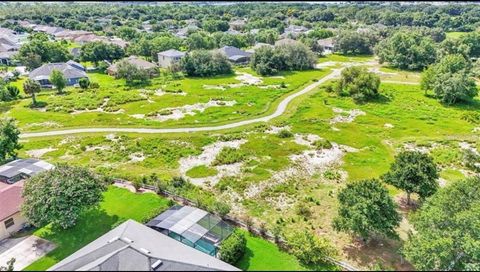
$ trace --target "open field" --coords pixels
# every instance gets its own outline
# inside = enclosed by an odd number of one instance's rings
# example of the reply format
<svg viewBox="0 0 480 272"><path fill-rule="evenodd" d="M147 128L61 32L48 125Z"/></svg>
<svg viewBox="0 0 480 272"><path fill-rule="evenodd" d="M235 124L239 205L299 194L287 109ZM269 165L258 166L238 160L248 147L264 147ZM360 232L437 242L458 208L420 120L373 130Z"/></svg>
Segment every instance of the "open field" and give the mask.
<svg viewBox="0 0 480 272"><path fill-rule="evenodd" d="M37 100L45 104L42 108L33 109L29 107L31 99L27 97L17 102L12 102L0 108L1 115L14 117L18 120L20 128L24 131L34 131L58 128L115 126L130 127L174 127L211 125L243 120L268 114L282 97L312 83L312 79L319 79L328 73L329 69L294 72L284 72L277 76L264 78L260 77L248 68L239 68L236 75L222 76L207 79L195 78L188 78L177 80L172 80L162 76L152 79L151 84L143 87L126 87L124 80L116 80L107 75L98 73L89 73L90 81L99 83L100 88L83 91L77 88L69 87L64 95L58 95L52 90L45 90L37 96ZM22 78L13 85L22 86Z"/></svg>
<svg viewBox="0 0 480 272"><path fill-rule="evenodd" d="M465 117L480 110L479 98L468 104L445 106L424 93L417 84L419 80L419 74L378 67L382 80L406 83L382 83L380 91L382 95L378 100L365 104L356 104L349 98L325 92L322 87L296 98L289 104L285 114L267 123L260 123L217 132L153 134L115 133L82 134L26 139L22 140L23 148L20 155L38 157L53 162L64 162L81 165L121 178L134 179L155 174L164 182L176 176L182 176L199 186L176 188L178 192L190 198L204 201L216 199L229 203L232 208L231 214L240 217L250 216L257 226L264 222L269 229L279 224L285 233L295 229L312 229L319 235L328 237L342 253L340 257L358 267L370 268L378 264L385 268L412 269L408 264L401 264L398 252L402 241L386 240L367 246L352 240L346 234L334 232L331 223L337 208L336 193L348 181L378 177L386 172L396 153L403 149L412 149L430 153L441 168L442 186L472 174L461 163L463 148L480 148L479 131L480 124L466 122ZM264 269L263 265L255 259L264 253L258 253L239 262L240 268L250 264L250 269ZM409 226L406 218L398 230L401 237L405 239ZM284 266L294 270L301 269L296 261L286 258ZM312 213L308 217L297 212L300 206L307 206ZM390 193L399 201L404 195L390 186ZM269 248L249 238L249 242L253 247ZM226 147L232 150L220 160L215 161ZM146 104L143 100L132 103Z"/></svg>

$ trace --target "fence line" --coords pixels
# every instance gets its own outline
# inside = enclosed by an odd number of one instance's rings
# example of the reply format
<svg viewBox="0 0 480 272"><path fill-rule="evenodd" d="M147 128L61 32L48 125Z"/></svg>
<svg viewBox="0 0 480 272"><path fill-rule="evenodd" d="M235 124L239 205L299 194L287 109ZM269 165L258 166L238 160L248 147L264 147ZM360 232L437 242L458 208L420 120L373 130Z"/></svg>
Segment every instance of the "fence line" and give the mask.
<svg viewBox="0 0 480 272"><path fill-rule="evenodd" d="M255 235L260 236L265 239L275 243L281 248L285 250L289 248L285 240L280 237L276 237L267 230L261 229L253 226L244 221L237 218L226 215L221 217L224 221L246 230ZM156 186L144 184L141 184L141 188L153 191L160 195L164 196L178 203L189 206L198 207L198 203L194 201L166 190L162 190ZM351 265L344 261L339 261L335 259L330 257L326 257L326 259L335 264L341 267L347 271L360 271ZM131 181L115 178L112 180L117 183L132 185Z"/></svg>

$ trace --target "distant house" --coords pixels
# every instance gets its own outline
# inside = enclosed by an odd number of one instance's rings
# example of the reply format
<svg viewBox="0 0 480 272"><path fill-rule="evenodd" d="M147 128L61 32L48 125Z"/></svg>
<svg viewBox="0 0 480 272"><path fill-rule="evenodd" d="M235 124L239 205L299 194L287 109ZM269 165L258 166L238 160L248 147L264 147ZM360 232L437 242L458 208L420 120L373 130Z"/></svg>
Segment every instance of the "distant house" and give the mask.
<svg viewBox="0 0 480 272"><path fill-rule="evenodd" d="M154 218L146 225L162 233L209 255L216 256L221 243L233 232L233 228L217 216L195 207L176 205Z"/></svg>
<svg viewBox="0 0 480 272"><path fill-rule="evenodd" d="M183 58L185 55L185 53L174 49L169 49L171 50L164 51L157 54L159 66L162 68L166 68L170 66L174 63L178 63L182 57Z"/></svg>
<svg viewBox="0 0 480 272"><path fill-rule="evenodd" d="M291 37L296 38L302 34L307 32L309 29L303 26L291 25L288 26L288 27L284 29L284 33L280 36L283 38L287 38Z"/></svg>
<svg viewBox="0 0 480 272"><path fill-rule="evenodd" d="M73 41L78 44L82 45L86 43L97 41L101 41L103 40L102 37L98 36L94 34L83 34L85 35L81 35L74 38Z"/></svg>
<svg viewBox="0 0 480 272"><path fill-rule="evenodd" d="M216 258L203 253L175 240L135 221L130 219L100 237L53 266L47 271L239 271L239 269Z"/></svg>
<svg viewBox="0 0 480 272"><path fill-rule="evenodd" d="M93 33L88 31L78 30L66 30L68 29L61 31L54 34L55 38L60 39L68 40L72 41L77 38L81 36L88 35L93 35Z"/></svg>
<svg viewBox="0 0 480 272"><path fill-rule="evenodd" d="M246 22L244 19L238 19L236 20L235 20L229 23L230 28L234 30L243 30L245 28Z"/></svg>
<svg viewBox="0 0 480 272"><path fill-rule="evenodd" d="M324 50L324 54L334 53L335 46L334 39L332 38L327 38L325 39L321 39L317 41L318 45L322 46Z"/></svg>
<svg viewBox="0 0 480 272"><path fill-rule="evenodd" d="M6 51L4 52L0 51L0 64L5 65L11 65L14 61L14 57L17 53L17 51ZM1 49L1 44L0 47Z"/></svg>
<svg viewBox="0 0 480 272"><path fill-rule="evenodd" d="M250 53L252 54L259 48L265 46L270 47L274 47L270 44L266 43L256 43L253 47L245 51Z"/></svg>
<svg viewBox="0 0 480 272"><path fill-rule="evenodd" d="M235 47L231 46L225 46L217 50L225 55L229 60L230 61L236 63L244 63L249 61L252 54L252 53L247 52Z"/></svg>
<svg viewBox="0 0 480 272"><path fill-rule="evenodd" d="M178 30L174 35L180 38L186 38L190 32L195 31L199 29L199 27L195 25L189 25L185 27Z"/></svg>
<svg viewBox="0 0 480 272"><path fill-rule="evenodd" d="M297 41L289 38L285 38L281 39L275 42L275 46L279 46L291 44L294 44L299 43Z"/></svg>
<svg viewBox="0 0 480 272"><path fill-rule="evenodd" d="M29 78L36 81L40 83L43 88L49 88L53 86L49 80L51 74L53 70L58 70L63 73L63 74L67 80L67 86L71 86L77 84L81 78L88 78L84 67L77 63L72 61L65 63L51 63L45 64L29 73Z"/></svg>
<svg viewBox="0 0 480 272"><path fill-rule="evenodd" d="M8 237L12 234L20 230L26 221L20 212L20 208L23 202L22 193L24 180L40 173L54 168L54 166L47 162L34 159L19 159L0 166L0 240Z"/></svg>
<svg viewBox="0 0 480 272"><path fill-rule="evenodd" d="M111 65L107 68L107 73L112 76L114 76L117 72L117 66L119 62L124 61L125 61L133 65L134 65L140 69L145 70L152 74L155 74L156 72L157 65L153 63L147 61L139 57L135 56L130 56L128 57L123 59Z"/></svg>
<svg viewBox="0 0 480 272"><path fill-rule="evenodd" d="M77 47L76 48L72 48L70 51L70 52L75 59L79 58L81 54L81 48Z"/></svg>
<svg viewBox="0 0 480 272"><path fill-rule="evenodd" d="M46 25L35 25L33 28L33 30L39 32L43 32L50 35L54 35L57 33L64 31L66 29L59 27L54 27Z"/></svg>

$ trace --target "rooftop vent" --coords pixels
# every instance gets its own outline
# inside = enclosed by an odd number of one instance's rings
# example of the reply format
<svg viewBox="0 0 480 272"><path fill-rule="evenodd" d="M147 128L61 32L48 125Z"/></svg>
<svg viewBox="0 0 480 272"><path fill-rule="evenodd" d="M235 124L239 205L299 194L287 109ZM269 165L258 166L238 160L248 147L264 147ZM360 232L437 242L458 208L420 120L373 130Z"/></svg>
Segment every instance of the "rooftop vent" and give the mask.
<svg viewBox="0 0 480 272"><path fill-rule="evenodd" d="M120 238L117 236L111 239L112 240L107 241L107 243L111 243L116 241Z"/></svg>
<svg viewBox="0 0 480 272"><path fill-rule="evenodd" d="M151 265L152 270L155 270L162 265L163 262L161 260L157 260L156 262Z"/></svg>
<svg viewBox="0 0 480 272"><path fill-rule="evenodd" d="M126 237L122 237L121 240L127 243L133 243L133 240L130 239Z"/></svg>
<svg viewBox="0 0 480 272"><path fill-rule="evenodd" d="M144 248L140 248L139 250L146 254L150 254L150 251Z"/></svg>

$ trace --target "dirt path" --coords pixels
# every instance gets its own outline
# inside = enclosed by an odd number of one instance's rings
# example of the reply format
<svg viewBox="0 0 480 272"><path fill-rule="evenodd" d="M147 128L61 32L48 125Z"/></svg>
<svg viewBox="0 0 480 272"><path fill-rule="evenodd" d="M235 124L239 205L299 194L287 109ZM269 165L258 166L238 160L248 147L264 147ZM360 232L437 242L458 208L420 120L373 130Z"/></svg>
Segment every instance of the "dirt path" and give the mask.
<svg viewBox="0 0 480 272"><path fill-rule="evenodd" d="M313 90L322 84L340 75L341 69L334 69L331 73L320 79L312 84L309 85L303 89L288 96L279 103L275 112L267 116L232 123L224 125L216 126L182 128L122 128L118 127L104 128L85 128L49 131L43 132L23 133L19 136L22 138L26 138L65 135L84 133L103 133L107 132L140 133L160 134L163 133L183 133L207 131L213 131L229 129L260 122L267 122L282 115L286 110L288 105L292 100Z"/></svg>

